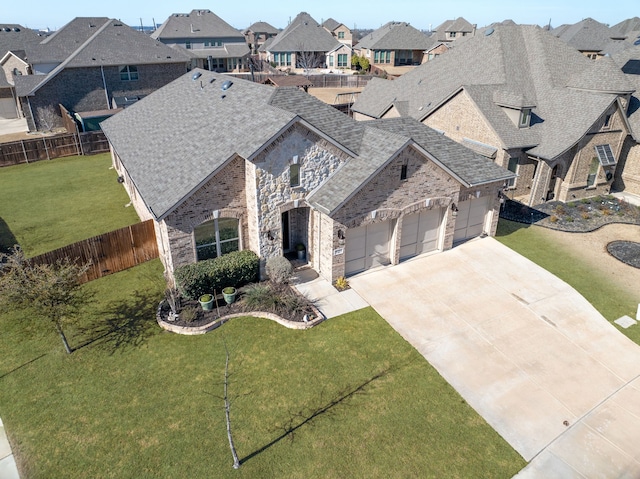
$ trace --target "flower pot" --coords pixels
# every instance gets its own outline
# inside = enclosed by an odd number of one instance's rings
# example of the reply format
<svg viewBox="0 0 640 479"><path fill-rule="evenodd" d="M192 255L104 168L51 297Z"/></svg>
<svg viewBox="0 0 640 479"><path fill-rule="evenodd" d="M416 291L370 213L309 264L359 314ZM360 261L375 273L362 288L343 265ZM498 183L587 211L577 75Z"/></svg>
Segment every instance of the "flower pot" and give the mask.
<svg viewBox="0 0 640 479"><path fill-rule="evenodd" d="M227 304L230 304L234 302L236 297L237 291L234 287L227 287L223 289L223 295L224 299Z"/></svg>
<svg viewBox="0 0 640 479"><path fill-rule="evenodd" d="M306 249L304 245L300 243L296 245L297 256L298 260L303 260L305 259Z"/></svg>
<svg viewBox="0 0 640 479"><path fill-rule="evenodd" d="M214 298L212 294L203 294L199 299L200 304L203 310L208 311L209 311L213 309Z"/></svg>

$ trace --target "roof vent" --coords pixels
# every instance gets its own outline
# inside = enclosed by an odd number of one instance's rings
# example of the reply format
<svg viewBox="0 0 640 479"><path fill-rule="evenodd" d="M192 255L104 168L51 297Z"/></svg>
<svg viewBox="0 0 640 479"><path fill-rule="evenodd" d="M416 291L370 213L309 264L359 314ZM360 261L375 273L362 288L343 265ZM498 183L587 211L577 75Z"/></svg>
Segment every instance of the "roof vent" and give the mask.
<svg viewBox="0 0 640 479"><path fill-rule="evenodd" d="M233 84L233 82L229 80L226 80L221 86L221 90L224 91L228 90Z"/></svg>
<svg viewBox="0 0 640 479"><path fill-rule="evenodd" d="M202 75L201 72L195 72L192 76L192 80L194 81L196 80Z"/></svg>
<svg viewBox="0 0 640 479"><path fill-rule="evenodd" d="M5 32L9 32L12 30L8 27L5 27L4 30Z"/></svg>
<svg viewBox="0 0 640 479"><path fill-rule="evenodd" d="M210 79L209 83L212 83L216 81L216 80L215 76L214 78Z"/></svg>
<svg viewBox="0 0 640 479"><path fill-rule="evenodd" d="M14 27L13 30L15 32L19 32L20 30L20 28Z"/></svg>
<svg viewBox="0 0 640 479"><path fill-rule="evenodd" d="M489 36L493 34L495 30L493 29L495 28L490 28L488 29L484 32L485 37L486 36Z"/></svg>
<svg viewBox="0 0 640 479"><path fill-rule="evenodd" d="M639 46L640 44L640 36L634 43L634 45Z"/></svg>

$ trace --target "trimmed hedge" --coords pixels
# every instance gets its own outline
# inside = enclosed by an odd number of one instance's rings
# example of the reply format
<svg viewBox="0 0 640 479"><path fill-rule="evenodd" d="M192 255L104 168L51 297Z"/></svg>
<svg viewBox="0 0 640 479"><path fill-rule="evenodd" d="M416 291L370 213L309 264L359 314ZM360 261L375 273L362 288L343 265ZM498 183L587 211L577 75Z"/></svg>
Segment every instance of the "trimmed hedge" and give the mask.
<svg viewBox="0 0 640 479"><path fill-rule="evenodd" d="M249 250L228 253L216 258L182 266L175 270L176 285L181 294L188 299L198 299L202 294L211 293L215 290L220 291L227 286L239 287L246 284L258 281L259 275L259 257L253 252Z"/></svg>

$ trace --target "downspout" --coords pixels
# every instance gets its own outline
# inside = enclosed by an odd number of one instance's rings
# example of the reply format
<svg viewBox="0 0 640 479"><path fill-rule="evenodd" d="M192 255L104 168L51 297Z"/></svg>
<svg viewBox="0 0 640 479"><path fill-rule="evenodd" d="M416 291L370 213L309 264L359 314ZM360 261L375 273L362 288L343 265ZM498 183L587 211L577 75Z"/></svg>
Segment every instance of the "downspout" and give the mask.
<svg viewBox="0 0 640 479"><path fill-rule="evenodd" d="M107 88L106 81L104 73L103 65L101 65L101 73L105 95L107 105L107 109L111 109Z"/></svg>

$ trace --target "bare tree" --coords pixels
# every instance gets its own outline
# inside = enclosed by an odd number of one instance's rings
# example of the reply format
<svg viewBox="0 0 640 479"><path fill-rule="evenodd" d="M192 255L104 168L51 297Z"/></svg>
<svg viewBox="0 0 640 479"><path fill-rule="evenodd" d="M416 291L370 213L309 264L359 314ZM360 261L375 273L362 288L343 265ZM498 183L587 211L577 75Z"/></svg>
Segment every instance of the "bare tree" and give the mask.
<svg viewBox="0 0 640 479"><path fill-rule="evenodd" d="M63 324L67 321L77 318L80 307L88 302L90 298L81 288L80 279L86 272L90 265L78 265L67 257L52 264L34 264L25 257L21 249L16 246L11 254L0 254L0 300L7 308L18 308L30 312L36 318L48 320L54 327L61 339L65 350L69 355L72 351L63 330Z"/></svg>
<svg viewBox="0 0 640 479"><path fill-rule="evenodd" d="M228 393L229 373L229 351L225 340L224 344L226 356L225 364L224 383L224 396L225 414L227 434L230 447L233 459L233 468L237 470L240 466L239 459L234 445L231 427L230 411L231 407Z"/></svg>
<svg viewBox="0 0 640 479"><path fill-rule="evenodd" d="M60 122L60 116L56 112L55 108L51 104L43 107L38 107L36 110L36 120L37 126L45 131L51 132L55 127L59 126Z"/></svg>
<svg viewBox="0 0 640 479"><path fill-rule="evenodd" d="M300 68L305 70L305 74L309 75L309 71L315 68L319 68L323 66L325 61L325 56L323 52L311 51L306 50L304 44L300 44L296 53L296 68Z"/></svg>

